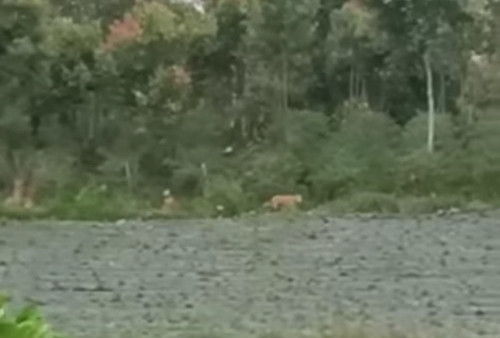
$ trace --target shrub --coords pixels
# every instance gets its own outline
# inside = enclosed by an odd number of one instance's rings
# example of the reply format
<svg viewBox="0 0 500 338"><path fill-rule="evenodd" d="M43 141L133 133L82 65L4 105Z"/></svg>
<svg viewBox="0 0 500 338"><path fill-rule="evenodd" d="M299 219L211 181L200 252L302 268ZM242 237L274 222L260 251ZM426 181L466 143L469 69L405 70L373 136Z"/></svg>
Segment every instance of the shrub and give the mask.
<svg viewBox="0 0 500 338"><path fill-rule="evenodd" d="M282 194L305 193L305 187L300 185L301 177L305 169L304 165L292 152L281 149L275 149L271 151L262 152L253 158L248 165L248 169L243 171L240 175L243 176L242 188L245 193L250 193L255 196L258 200L263 202L276 194Z"/></svg>
<svg viewBox="0 0 500 338"><path fill-rule="evenodd" d="M244 190L242 186L238 181L220 176L215 176L208 180L204 196L205 200L206 199L216 212L216 214L227 216L234 216L250 210L254 206L256 205L256 199L252 198L252 195ZM222 207L223 209L218 210L216 209Z"/></svg>
<svg viewBox="0 0 500 338"><path fill-rule="evenodd" d="M400 210L397 198L393 195L374 192L362 192L360 193L355 193L332 203L329 205L330 210L340 213L398 213Z"/></svg>
<svg viewBox="0 0 500 338"><path fill-rule="evenodd" d="M359 158L349 151L342 149L332 150L329 160L326 160L327 154L324 148L324 152L325 161L318 161L311 173L310 179L312 186L312 193L315 199L319 201L326 201L341 197L349 193L354 188L355 184L359 178L362 168L362 164Z"/></svg>
<svg viewBox="0 0 500 338"><path fill-rule="evenodd" d="M9 338L62 338L63 336L55 333L34 307L27 307L22 310L15 316L11 316L6 312L8 303L8 298L0 293L0 337Z"/></svg>
<svg viewBox="0 0 500 338"><path fill-rule="evenodd" d="M427 144L428 126L428 116L424 113L419 113L405 125L402 135L400 149L406 154L415 151L426 149ZM435 115L435 150L441 152L448 152L457 150L459 147L459 140L455 137L458 126L455 124L450 114L441 113Z"/></svg>
<svg viewBox="0 0 500 338"><path fill-rule="evenodd" d="M464 201L462 198L455 196L437 196L433 197L406 197L399 200L400 211L404 214L428 214L437 212L441 210L447 210L453 208L457 208L461 209L465 206Z"/></svg>
<svg viewBox="0 0 500 338"><path fill-rule="evenodd" d="M141 210L145 209L145 206L139 204L137 199L128 191L124 189L116 188L111 187L105 184L94 183L87 185L80 189L75 193L73 189L65 190L60 191L55 198L47 202L46 207L48 214L52 215L58 218L79 219L83 220L96 219L114 219L134 216Z"/></svg>
<svg viewBox="0 0 500 338"><path fill-rule="evenodd" d="M311 178L315 199L323 201L343 196L357 189L361 190L390 191L393 187L393 180L392 173L396 165L396 146L399 141L399 127L385 115L366 111L348 110L344 112L345 117L340 126L340 130L331 135L330 139L324 143L315 160L310 166L312 173Z"/></svg>
<svg viewBox="0 0 500 338"><path fill-rule="evenodd" d="M329 120L323 113L314 111L290 111L288 121L287 146L294 155L303 162L306 162L314 157L315 153L319 145L322 145L328 139L330 130L328 129Z"/></svg>
<svg viewBox="0 0 500 338"><path fill-rule="evenodd" d="M424 149L420 149L420 150L412 152L398 159L398 167L395 177L398 192L403 194L418 195L428 195L440 192L444 190L442 178L443 178L442 158L440 154L430 154Z"/></svg>
<svg viewBox="0 0 500 338"><path fill-rule="evenodd" d="M200 168L194 165L187 165L174 170L173 175L171 180L172 184L171 188L174 193L180 193L184 195L189 197L194 196L198 196L202 193L203 189L203 178L202 173Z"/></svg>
<svg viewBox="0 0 500 338"><path fill-rule="evenodd" d="M401 155L398 160L398 169L396 173L397 189L398 193L422 196L427 196L433 193L444 196L456 195L468 198L493 199L500 197L500 157L497 152L498 144L497 138L499 127L497 113L484 112L477 124L467 126L470 135L466 136L469 141L463 142L455 131L457 127L449 115L438 114L436 125L436 153L428 154L425 148L426 128L426 119L424 115L418 116L405 127L402 140Z"/></svg>

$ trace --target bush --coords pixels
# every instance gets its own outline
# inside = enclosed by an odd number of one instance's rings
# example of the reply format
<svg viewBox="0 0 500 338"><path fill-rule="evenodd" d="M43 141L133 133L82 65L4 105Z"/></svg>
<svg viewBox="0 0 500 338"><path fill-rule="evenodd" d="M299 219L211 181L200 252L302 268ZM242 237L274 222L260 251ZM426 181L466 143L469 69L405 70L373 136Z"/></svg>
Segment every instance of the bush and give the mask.
<svg viewBox="0 0 500 338"><path fill-rule="evenodd" d="M242 187L244 192L253 195L257 200L262 202L269 199L276 194L283 194L306 193L305 187L300 185L300 182L305 169L304 165L292 152L281 149L275 149L271 151L262 152L251 159L247 169L242 171L240 174L243 178Z"/></svg>
<svg viewBox="0 0 500 338"><path fill-rule="evenodd" d="M324 149L324 155L325 161L318 161L311 173L310 179L312 187L312 193L316 201L323 202L344 196L354 189L356 183L359 179L363 164L355 154L343 149L332 150L329 156L327 154L329 152ZM329 160L325 160L327 156L330 157Z"/></svg>
<svg viewBox="0 0 500 338"><path fill-rule="evenodd" d="M498 124L496 114L484 113L481 121L473 127L469 125L471 136L468 142L464 142L454 134L455 125L449 115L438 114L436 133L436 153L428 154L425 148L426 126L425 116L418 116L407 125L403 134L401 154L398 160L398 169L396 173L397 193L421 196L428 196L433 193L444 196L456 195L468 198L492 199L494 200L500 198L500 158L497 151L498 145L497 136L500 125Z"/></svg>
<svg viewBox="0 0 500 338"><path fill-rule="evenodd" d="M328 127L329 123L329 119L323 113L315 111L290 111L289 114L287 128L287 148L300 160L305 163L314 157L318 145L324 144L328 139L330 135L330 131Z"/></svg>
<svg viewBox="0 0 500 338"><path fill-rule="evenodd" d="M497 150L500 145L498 137L500 129L500 122L497 109L489 109L480 113L476 124L473 130L471 140L469 146L463 153L460 164L469 179L471 194L483 199L498 200L500 197L500 155Z"/></svg>
<svg viewBox="0 0 500 338"><path fill-rule="evenodd" d="M340 130L332 134L328 141L323 144L314 162L310 163L311 179L314 195L317 200L322 202L343 196L357 190L391 191L393 187L393 172L396 165L396 146L399 141L399 127L385 115L368 111L347 110L343 112L345 117L340 126Z"/></svg>
<svg viewBox="0 0 500 338"><path fill-rule="evenodd" d="M95 183L84 186L77 191L70 189L59 191L56 197L48 201L45 206L48 214L60 218L85 220L100 219L112 220L127 217L132 217L138 215L140 211L148 208L147 204L143 203L141 205L136 197L132 195L130 191L123 189L111 187L105 184L99 184Z"/></svg>
<svg viewBox="0 0 500 338"><path fill-rule="evenodd" d="M443 177L446 173L443 167L443 161L440 154L429 154L424 148L401 157L398 160L398 168L394 177L397 191L402 194L407 194L421 196L428 196L433 193L437 193L445 191Z"/></svg>
<svg viewBox="0 0 500 338"><path fill-rule="evenodd" d="M171 189L175 194L182 194L189 197L198 196L203 193L203 178L202 173L200 167L193 165L188 165L175 169L171 181L172 182Z"/></svg>
<svg viewBox="0 0 500 338"><path fill-rule="evenodd" d="M55 333L34 307L27 307L22 310L15 316L11 316L6 312L8 303L8 298L0 293L0 337L7 338L62 338L63 336Z"/></svg>
<svg viewBox="0 0 500 338"><path fill-rule="evenodd" d="M256 206L256 200L251 193L246 192L238 181L220 176L211 177L207 184L204 196L205 200L213 207L217 214L225 216L234 216L250 210L251 208ZM222 208L223 208L219 210L216 208Z"/></svg>
<svg viewBox="0 0 500 338"><path fill-rule="evenodd" d="M356 193L334 202L327 206L327 208L335 212L340 213L397 213L400 211L397 196L382 193L372 192L363 192L361 193Z"/></svg>
<svg viewBox="0 0 500 338"><path fill-rule="evenodd" d="M427 145L428 125L428 117L426 113L419 113L405 125L403 130L400 148L404 155L416 151L426 149ZM456 132L458 127L454 122L451 114L440 113L435 115L435 147L436 151L445 153L455 151L459 149L459 140L456 136Z"/></svg>
<svg viewBox="0 0 500 338"><path fill-rule="evenodd" d="M419 214L429 214L437 212L441 210L448 210L452 208L458 208L462 210L465 206L464 200L462 198L455 196L438 196L434 197L408 197L402 198L399 202L400 209L401 213L406 214L412 215Z"/></svg>
<svg viewBox="0 0 500 338"><path fill-rule="evenodd" d="M388 194L373 192L363 192L361 193L356 193L323 206L319 208L320 212L333 212L342 214L355 213L371 213L394 214L412 215L425 214L431 214L439 211L457 208L460 210L477 211L488 210L488 205L478 201L468 204L464 198L457 196L397 196Z"/></svg>

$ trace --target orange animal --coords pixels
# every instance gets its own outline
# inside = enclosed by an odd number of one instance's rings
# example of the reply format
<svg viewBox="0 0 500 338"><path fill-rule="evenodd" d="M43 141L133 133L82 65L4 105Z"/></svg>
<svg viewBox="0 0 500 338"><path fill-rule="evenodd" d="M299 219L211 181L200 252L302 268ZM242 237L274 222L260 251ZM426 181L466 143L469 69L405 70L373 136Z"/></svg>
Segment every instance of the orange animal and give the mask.
<svg viewBox="0 0 500 338"><path fill-rule="evenodd" d="M279 210L283 207L289 208L292 207L296 207L303 202L303 197L299 194L295 194L297 195L277 195L273 196L269 203L270 203L271 208L274 210Z"/></svg>

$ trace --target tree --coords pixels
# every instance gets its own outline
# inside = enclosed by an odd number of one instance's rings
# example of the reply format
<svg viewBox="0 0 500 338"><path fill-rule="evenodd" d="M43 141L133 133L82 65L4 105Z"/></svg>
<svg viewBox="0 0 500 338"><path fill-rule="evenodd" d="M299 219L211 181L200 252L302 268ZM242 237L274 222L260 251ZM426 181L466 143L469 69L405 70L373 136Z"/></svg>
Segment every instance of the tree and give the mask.
<svg viewBox="0 0 500 338"><path fill-rule="evenodd" d="M450 71L458 68L458 61L451 62L450 56L458 54L461 44L464 30L470 18L465 9L465 2L461 0L448 0L438 1L426 0L417 2L406 0L372 0L368 3L378 10L382 26L389 36L390 42L389 48L398 47L394 53L399 54L404 53L409 58L414 60L414 64L420 64L426 81L427 93L427 108L429 117L428 138L428 152L434 152L434 124L435 100L434 77L439 69L446 69L447 64L452 66Z"/></svg>
<svg viewBox="0 0 500 338"><path fill-rule="evenodd" d="M62 16L70 18L79 23L84 23L88 21L99 20L102 22L102 28L107 27L109 24L123 16L126 12L132 8L135 2L134 0L111 0L107 1L91 0L84 1L72 0L50 0L52 7Z"/></svg>
<svg viewBox="0 0 500 338"><path fill-rule="evenodd" d="M148 167L159 167L176 156L178 143L176 130L187 111L198 103L191 95L192 87L192 72L190 65L192 48L198 41L214 35L214 22L210 15L203 15L190 6L179 4L168 4L154 2L139 2L121 19L110 25L106 39L105 52L113 61L117 76L116 83L123 91L124 103L121 114L114 119L127 118L127 122L118 123L123 129L118 131L116 126L112 126L115 134L122 137L106 145L105 151L108 155L107 169L123 169L129 187L133 187L141 170L141 163L147 163ZM154 144L162 146L154 149L160 158L151 155L151 150ZM156 163L148 162L146 158L155 158ZM155 171L150 168L144 168L148 172Z"/></svg>
<svg viewBox="0 0 500 338"><path fill-rule="evenodd" d="M0 5L1 20L0 27L0 144L2 152L2 159L10 172L9 176L12 183L12 193L6 202L10 205L18 207L23 206L29 207L33 204L36 161L36 150L39 146L38 137L45 96L50 85L48 73L48 58L41 47L45 37L43 33L48 20L49 11L46 3L41 0L1 0Z"/></svg>
<svg viewBox="0 0 500 338"><path fill-rule="evenodd" d="M267 74L272 90L276 96L274 107L281 114L274 119L279 126L282 141L287 141L287 117L290 106L291 90L297 97L305 95L291 85L296 85L305 80L301 73L301 67L309 67L305 52L311 46L313 39L313 20L319 4L315 1L303 1L280 0L272 2L263 1L250 13L250 27L248 42L249 48L256 52L250 62L253 71L261 69Z"/></svg>

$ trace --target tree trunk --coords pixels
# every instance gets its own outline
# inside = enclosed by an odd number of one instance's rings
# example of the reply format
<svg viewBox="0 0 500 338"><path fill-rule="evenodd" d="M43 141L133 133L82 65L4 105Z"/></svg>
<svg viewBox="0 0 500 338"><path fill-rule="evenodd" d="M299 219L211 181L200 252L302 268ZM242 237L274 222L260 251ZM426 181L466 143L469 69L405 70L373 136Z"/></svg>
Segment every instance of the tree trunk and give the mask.
<svg viewBox="0 0 500 338"><path fill-rule="evenodd" d="M446 112L447 107L446 106L446 79L445 75L443 71L439 72L440 77L440 81L439 104L439 109L438 111L442 113Z"/></svg>
<svg viewBox="0 0 500 338"><path fill-rule="evenodd" d="M243 114L240 118L240 122L241 134L242 143L245 144L247 143L249 138L248 136L247 129L247 125L246 120L244 115Z"/></svg>
<svg viewBox="0 0 500 338"><path fill-rule="evenodd" d="M361 74L359 70L357 70L356 73L356 100L358 101L361 99L362 95L362 78Z"/></svg>
<svg viewBox="0 0 500 338"><path fill-rule="evenodd" d="M92 107L92 111L88 115L88 139L93 140L95 137L95 130L96 128L95 123L96 105L95 98L93 95L91 98L92 102L90 106Z"/></svg>
<svg viewBox="0 0 500 338"><path fill-rule="evenodd" d="M363 102L364 103L368 103L367 83L367 81L365 77L362 77L361 88L361 98Z"/></svg>
<svg viewBox="0 0 500 338"><path fill-rule="evenodd" d="M379 111L385 111L386 109L386 99L387 95L386 90L386 86L385 81L379 78L378 80L379 84L379 88L378 107Z"/></svg>
<svg viewBox="0 0 500 338"><path fill-rule="evenodd" d="M282 110L283 140L287 143L288 125L288 62L286 53L283 53L282 62Z"/></svg>
<svg viewBox="0 0 500 338"><path fill-rule="evenodd" d="M23 203L24 185L24 179L17 177L13 180L13 182L11 194L4 202L5 206L17 208L22 207Z"/></svg>
<svg viewBox="0 0 500 338"><path fill-rule="evenodd" d="M30 161L30 158L22 158L22 154L17 153L11 150L8 150L6 156L8 162L12 170L13 175L11 195L3 202L5 206L17 208L30 208L34 206L34 202L36 191L36 180L34 171L35 164Z"/></svg>
<svg viewBox="0 0 500 338"><path fill-rule="evenodd" d="M242 98L245 92L246 88L246 71L247 73L245 61L239 59L236 63L236 86L235 91L238 99Z"/></svg>
<svg viewBox="0 0 500 338"><path fill-rule="evenodd" d="M208 170L205 162L201 163L200 167L202 175L202 195L206 197L207 196L208 180Z"/></svg>
<svg viewBox="0 0 500 338"><path fill-rule="evenodd" d="M434 95L432 67L429 53L427 51L424 55L424 64L426 73L427 85L428 112L428 136L427 149L429 153L434 153L435 125L435 110Z"/></svg>
<svg viewBox="0 0 500 338"><path fill-rule="evenodd" d="M37 184L35 176L35 174L30 170L24 182L23 193L23 207L27 209L30 209L34 207L37 188Z"/></svg>
<svg viewBox="0 0 500 338"><path fill-rule="evenodd" d="M351 101L354 99L355 93L355 75L354 68L355 67L351 66L349 82L349 101Z"/></svg>
<svg viewBox="0 0 500 338"><path fill-rule="evenodd" d="M130 162L128 161L127 160L124 164L125 175L126 177L127 185L130 191L134 190L133 189L133 177Z"/></svg>

